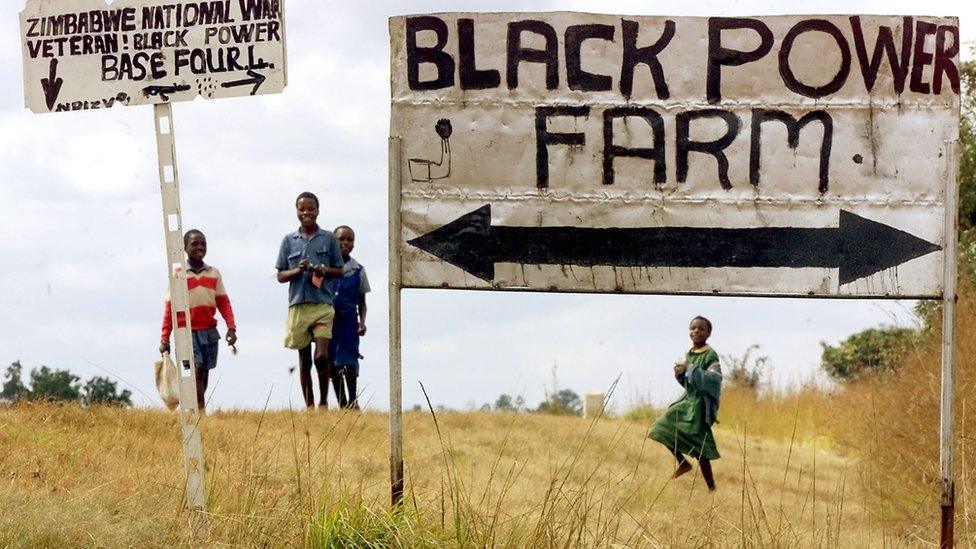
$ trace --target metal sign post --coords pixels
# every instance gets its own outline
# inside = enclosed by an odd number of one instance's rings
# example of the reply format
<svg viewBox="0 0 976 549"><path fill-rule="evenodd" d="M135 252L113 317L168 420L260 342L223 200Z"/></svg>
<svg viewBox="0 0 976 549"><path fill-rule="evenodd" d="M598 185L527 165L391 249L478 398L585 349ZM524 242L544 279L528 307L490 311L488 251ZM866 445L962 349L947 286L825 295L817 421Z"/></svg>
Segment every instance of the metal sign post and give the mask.
<svg viewBox="0 0 976 549"><path fill-rule="evenodd" d="M179 189L179 181L175 150L175 137L172 107L169 103L154 105L154 114L159 176L162 204L172 319L185 318L185 326L179 326L179 322L174 321L173 333L176 362L180 375L180 415L184 462L186 473L186 499L188 508L195 513L195 523L200 530L206 526L203 513L206 509L203 450L199 424L201 415L198 408L196 378L193 363L192 336L188 298Z"/></svg>
<svg viewBox="0 0 976 549"><path fill-rule="evenodd" d="M940 495L941 513L940 548L945 549L952 547L954 543L954 479L953 468L954 446L954 396L955 391L954 336L955 305L957 298L956 292L958 273L958 184L957 141L948 143L947 176L947 201L948 205L945 218L945 230L946 234L944 272L945 281L942 303L942 352L941 375L940 440Z"/></svg>
<svg viewBox="0 0 976 549"><path fill-rule="evenodd" d="M399 217L402 138L392 136L389 140L389 176L390 180L389 205L389 308L390 384L390 456L391 478L391 500L394 507L401 505L404 486L404 474L402 436L402 389L401 366L402 353L401 338L401 285L399 237L400 225Z"/></svg>

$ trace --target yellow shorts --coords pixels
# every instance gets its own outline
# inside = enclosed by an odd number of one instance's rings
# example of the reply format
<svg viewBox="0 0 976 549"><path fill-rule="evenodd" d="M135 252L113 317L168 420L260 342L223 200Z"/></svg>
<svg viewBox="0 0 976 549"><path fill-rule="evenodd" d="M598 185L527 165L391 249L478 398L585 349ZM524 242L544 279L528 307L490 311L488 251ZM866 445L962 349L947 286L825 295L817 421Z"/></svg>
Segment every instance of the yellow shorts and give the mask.
<svg viewBox="0 0 976 549"><path fill-rule="evenodd" d="M293 349L301 349L309 345L314 338L332 338L332 332L334 316L334 310L331 305L320 303L302 303L289 307L286 322L285 347Z"/></svg>

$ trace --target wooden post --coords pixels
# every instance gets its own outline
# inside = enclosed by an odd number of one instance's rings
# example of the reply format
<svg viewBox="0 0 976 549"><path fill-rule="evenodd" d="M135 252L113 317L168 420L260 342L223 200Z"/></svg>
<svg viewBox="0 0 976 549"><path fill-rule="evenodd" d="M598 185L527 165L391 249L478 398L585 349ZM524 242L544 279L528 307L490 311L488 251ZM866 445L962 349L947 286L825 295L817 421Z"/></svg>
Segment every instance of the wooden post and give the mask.
<svg viewBox="0 0 976 549"><path fill-rule="evenodd" d="M941 399L940 418L940 461L941 513L940 548L947 549L954 546L954 481L953 468L954 446L954 395L955 385L954 348L954 327L957 279L958 245L958 180L957 141L952 141L947 144L948 161L947 174L944 263L944 287L942 305L943 320L942 325Z"/></svg>
<svg viewBox="0 0 976 549"><path fill-rule="evenodd" d="M391 498L392 504L395 508L402 503L404 480L402 432L401 321L400 299L401 295L400 224L401 176L402 167L401 137L390 137L389 142L389 338L390 360L389 378L390 388L390 442Z"/></svg>
<svg viewBox="0 0 976 549"><path fill-rule="evenodd" d="M192 342L181 215L178 171L176 161L172 108L169 103L154 105L155 126L165 239L171 310L173 321L173 349L180 376L180 404L179 408L184 462L186 473L186 495L187 507L192 512L191 522L197 535L202 535L206 529L205 515L206 507L203 451L199 425L200 417L197 400L197 388L193 360ZM185 326L180 328L176 319L180 317L185 318Z"/></svg>

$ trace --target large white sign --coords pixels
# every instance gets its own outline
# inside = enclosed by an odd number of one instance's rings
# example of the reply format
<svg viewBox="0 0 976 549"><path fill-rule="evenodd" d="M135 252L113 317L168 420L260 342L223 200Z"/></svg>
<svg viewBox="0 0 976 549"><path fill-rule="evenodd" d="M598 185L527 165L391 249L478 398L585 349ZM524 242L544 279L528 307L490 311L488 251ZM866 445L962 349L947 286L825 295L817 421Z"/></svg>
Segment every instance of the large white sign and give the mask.
<svg viewBox="0 0 976 549"><path fill-rule="evenodd" d="M402 163L394 168L399 193L400 249L402 286L569 291L770 295L932 297L942 294L947 185L955 182L952 159L959 115L959 31L955 18L875 16L787 16L748 18L633 17L571 13L444 14L391 18L392 92L391 136L402 138Z"/></svg>
<svg viewBox="0 0 976 549"><path fill-rule="evenodd" d="M198 96L217 98L279 93L286 85L286 66L283 0L118 0L108 5L104 0L29 0L21 15L21 34L24 62L25 103L34 113L41 113L106 108L119 104L136 105L192 100Z"/></svg>

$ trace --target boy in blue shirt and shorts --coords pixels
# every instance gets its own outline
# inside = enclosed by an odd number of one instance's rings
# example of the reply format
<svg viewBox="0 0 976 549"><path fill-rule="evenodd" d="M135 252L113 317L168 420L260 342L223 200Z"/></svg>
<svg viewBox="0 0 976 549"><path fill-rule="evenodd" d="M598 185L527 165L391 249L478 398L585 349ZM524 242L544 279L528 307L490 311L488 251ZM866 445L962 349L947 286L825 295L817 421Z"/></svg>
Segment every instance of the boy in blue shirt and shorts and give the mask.
<svg viewBox="0 0 976 549"><path fill-rule="evenodd" d="M327 408L328 383L329 377L328 351L332 334L334 316L333 301L333 280L343 276L343 260L337 239L332 232L320 228L317 224L319 201L312 192L303 192L296 198L296 213L301 226L298 230L285 236L281 244L276 265L278 283L289 283L289 306L286 324L285 347L298 350L301 388L307 408L313 408L315 403L311 374L312 363L316 368L321 395L320 408ZM313 341L315 346L313 359L312 346Z"/></svg>

